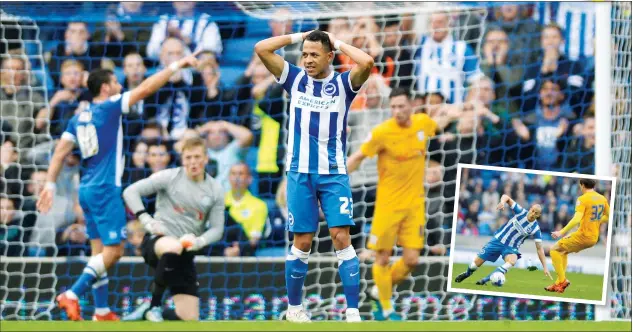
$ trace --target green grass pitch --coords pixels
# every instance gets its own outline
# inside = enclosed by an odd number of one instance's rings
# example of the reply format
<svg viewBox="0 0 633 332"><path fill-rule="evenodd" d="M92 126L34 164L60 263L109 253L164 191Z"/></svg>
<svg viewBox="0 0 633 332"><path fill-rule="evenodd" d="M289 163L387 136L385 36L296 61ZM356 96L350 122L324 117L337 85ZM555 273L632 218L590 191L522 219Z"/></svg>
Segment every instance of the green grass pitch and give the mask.
<svg viewBox="0 0 633 332"><path fill-rule="evenodd" d="M467 264L453 264L451 287L454 288L505 293L510 293L543 296L600 301L602 298L603 276L575 273L567 273L566 277L572 283L562 294L544 291L544 288L555 282L556 276L555 272L551 271L554 282L545 276L541 270L531 271L523 269L510 269L506 275L506 283L501 287L494 286L489 283L483 286L474 284L479 280L493 271L497 267L493 266L485 265L478 269L472 276L460 283L454 281L455 277L467 269Z"/></svg>
<svg viewBox="0 0 633 332"><path fill-rule="evenodd" d="M558 331L631 331L631 322L597 322L575 321L550 321L546 322L532 321L514 321L506 320L502 321L437 322L368 322L349 324L342 322L316 322L308 324L295 324L282 321L238 321L216 322L167 322L159 323L137 322L64 322L34 321L24 322L6 321L0 322L2 331L160 331L290 331L418 331Z"/></svg>

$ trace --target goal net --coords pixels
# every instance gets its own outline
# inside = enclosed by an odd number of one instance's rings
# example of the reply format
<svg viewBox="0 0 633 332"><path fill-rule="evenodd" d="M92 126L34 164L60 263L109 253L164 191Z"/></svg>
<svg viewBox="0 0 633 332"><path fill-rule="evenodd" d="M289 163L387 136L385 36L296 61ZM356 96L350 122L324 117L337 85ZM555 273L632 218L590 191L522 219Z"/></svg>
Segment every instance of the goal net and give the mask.
<svg viewBox="0 0 633 332"><path fill-rule="evenodd" d="M594 131L593 70L594 4L540 3L513 4L388 2L262 2L206 3L196 3L196 22L181 22L181 39L219 53L206 56L207 64L148 99L123 120L126 162L123 186L150 175L155 168L178 166L177 140L209 121L225 120L248 128L254 135L253 143L238 156L253 169L252 193L267 202L269 215L261 230L262 238L246 257L223 257L225 248L233 245L228 231L221 243L197 256L202 320L281 318L286 306L283 265L290 240L284 230L283 167L287 131L286 96L252 56L255 43L272 35L322 29L374 56L376 67L354 101L348 116L347 153L356 152L372 127L389 118L388 95L396 86L411 90L414 108L438 120L453 117L428 146L425 188L427 221L424 247L418 268L395 291L396 308L412 320L527 319L594 319L595 307L587 305L447 293L446 289L458 163L529 168L594 174L594 136L604 134ZM46 168L54 143L67 120L86 98L82 95L58 104L53 113L42 112L65 85L72 85L73 69L111 68L127 89L137 72L148 76L162 66L161 44L152 40L153 28L176 11L170 3L145 3L137 16L132 8L104 3L67 2L32 6L3 5L0 41L2 56L2 85L29 76L21 85L32 94L1 92L3 136L2 183L3 216L14 212L0 224L0 313L3 319L66 319L53 305L54 295L70 286L91 253L73 200L78 171L70 159L57 186L67 190L56 199L57 214L53 218L36 214L32 205L42 184L38 171ZM630 4L613 4L614 76L612 119L613 161L618 178L611 273L610 307L613 318L630 318L631 262L631 195ZM323 220L313 244L304 296L314 319L341 319L345 303L332 243ZM371 302L367 294L373 283L371 275L372 253L364 250L372 223L378 172L375 160L366 160L352 178L354 228L351 241L364 261L361 268L361 315L371 320ZM111 308L122 315L148 299L152 273L134 250L142 231L130 215L126 257L109 271ZM555 125L541 125L539 97L545 87L564 96ZM87 30L87 54L72 57L64 54L71 22L80 22L77 34ZM557 30L561 38L555 48L565 57L552 68L544 68L542 36L547 31L556 43ZM221 159L210 159L209 173L222 177L228 165ZM334 70L346 71L354 64L338 51L333 62ZM300 65L301 55L298 47L288 47L280 53L288 61ZM26 68L11 68L5 59L16 56L27 58ZM82 297L86 318L92 314L92 295ZM195 39L214 23L218 33ZM4 159L9 151L19 152L14 160ZM28 24L6 19L11 15L19 16ZM495 230L477 226L480 235ZM556 22L563 30L545 27ZM221 38L220 48L210 40ZM139 52L139 62L130 55Z"/></svg>

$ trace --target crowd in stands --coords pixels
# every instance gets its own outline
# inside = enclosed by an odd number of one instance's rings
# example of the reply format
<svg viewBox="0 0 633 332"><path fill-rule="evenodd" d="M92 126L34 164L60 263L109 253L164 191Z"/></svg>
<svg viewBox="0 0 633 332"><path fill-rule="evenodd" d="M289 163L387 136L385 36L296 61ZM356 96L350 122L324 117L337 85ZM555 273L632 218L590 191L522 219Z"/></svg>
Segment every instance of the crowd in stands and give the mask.
<svg viewBox="0 0 633 332"><path fill-rule="evenodd" d="M109 7L96 22L73 18L64 23L61 39L56 26L40 21L39 41L47 47L41 57L20 42L1 42L2 181L1 253L16 255L89 255L83 217L77 199L79 151L68 158L59 181L54 211L45 216L35 212L34 202L43 183L50 153L73 115L89 106L92 98L86 88L87 72L99 68L112 68L126 91L139 85L144 78L193 52L200 51L200 66L178 72L162 90L137 104L123 119L125 166L123 187L163 169L179 165L179 148L185 138L199 136L207 139L209 158L208 172L226 189L227 229L223 243L207 249L207 254L232 256L253 255L265 248L280 248L285 244L285 191L283 175L285 149L284 92L251 49L256 41L275 35L320 28L376 58L374 72L355 99L349 115L349 151L355 152L371 128L389 117L388 96L393 87L411 89L416 112L425 112L437 121L449 116L449 125L430 142L427 177L428 253L435 254L434 245L449 245L457 163L473 163L593 174L594 128L592 30L572 31L559 18L563 12L585 16L587 22L593 22L593 5L569 3L527 4L494 4L485 16L476 9L436 13L424 16L411 14L328 19L298 24L291 19L291 8L279 8L268 22L243 16L240 22L220 22L197 8L197 2L175 2L166 8L141 2L122 2ZM373 213L377 173L374 162L368 161L352 177L355 220L359 221L352 233L356 248L363 247ZM478 233L493 231L497 221L487 215L489 202L506 188L497 183L497 188L482 190L481 183L461 190L480 190L481 199L467 200L466 212ZM134 255L145 231L130 213L128 254ZM286 60L301 66L299 43L280 50ZM335 70L344 71L354 66L348 57L338 51L333 62ZM556 229L561 224L544 217L543 230ZM319 241L320 252L332 251L331 241ZM555 205L568 206L555 189ZM148 211L153 213L153 199L149 198Z"/></svg>
<svg viewBox="0 0 633 332"><path fill-rule="evenodd" d="M508 195L524 208L528 209L534 204L540 204L542 208L542 214L538 221L544 240L552 240L551 232L561 230L574 217L576 201L581 194L577 178L494 171L490 170L463 169L459 194L459 208L457 228L457 234L476 236L491 236L514 215L511 209L497 210L497 206L502 195ZM595 190L606 197L610 202L611 190L611 181L598 181ZM607 223L601 225L600 242L606 245Z"/></svg>

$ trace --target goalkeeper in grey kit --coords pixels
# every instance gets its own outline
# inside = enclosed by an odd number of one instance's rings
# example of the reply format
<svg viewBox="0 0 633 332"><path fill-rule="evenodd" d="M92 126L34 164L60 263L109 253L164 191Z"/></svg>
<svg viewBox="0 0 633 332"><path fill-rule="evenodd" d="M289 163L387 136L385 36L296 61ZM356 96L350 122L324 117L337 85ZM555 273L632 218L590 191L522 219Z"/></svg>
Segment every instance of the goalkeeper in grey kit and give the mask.
<svg viewBox="0 0 633 332"><path fill-rule="evenodd" d="M141 245L142 254L146 263L155 269L154 287L150 306L145 303L122 320L140 320L144 318L151 321L158 322L164 320L198 320L199 314L198 281L194 261L196 251L222 238L224 227L224 192L220 184L204 171L208 160L204 139L192 138L184 142L181 153L182 167L162 170L129 186L122 194L127 206L132 210L148 232ZM141 197L157 194L155 215L151 216L146 212ZM168 309L162 310L162 296L167 288L172 294L176 310Z"/></svg>

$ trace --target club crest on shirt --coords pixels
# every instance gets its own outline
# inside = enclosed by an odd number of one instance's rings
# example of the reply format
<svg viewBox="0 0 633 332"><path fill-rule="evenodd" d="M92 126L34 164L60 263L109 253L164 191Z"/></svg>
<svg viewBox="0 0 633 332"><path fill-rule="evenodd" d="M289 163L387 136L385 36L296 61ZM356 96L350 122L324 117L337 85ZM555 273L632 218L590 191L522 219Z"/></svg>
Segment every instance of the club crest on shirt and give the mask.
<svg viewBox="0 0 633 332"><path fill-rule="evenodd" d="M289 212L288 219L288 223L291 227L294 223L294 218L293 214Z"/></svg>
<svg viewBox="0 0 633 332"><path fill-rule="evenodd" d="M424 131L418 131L417 134L418 139L421 141L423 141L425 137L425 135Z"/></svg>
<svg viewBox="0 0 633 332"><path fill-rule="evenodd" d="M330 82L323 86L322 93L327 96L332 96L334 95L336 91L336 85Z"/></svg>

